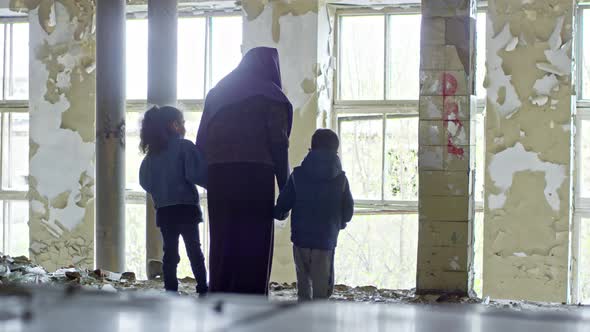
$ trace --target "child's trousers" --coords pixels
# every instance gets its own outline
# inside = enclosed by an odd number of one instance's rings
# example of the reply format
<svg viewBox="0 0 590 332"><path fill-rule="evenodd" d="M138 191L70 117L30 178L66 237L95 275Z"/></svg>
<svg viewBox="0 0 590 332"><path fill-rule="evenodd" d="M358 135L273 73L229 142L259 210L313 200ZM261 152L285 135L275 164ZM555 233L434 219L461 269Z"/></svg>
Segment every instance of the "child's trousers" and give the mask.
<svg viewBox="0 0 590 332"><path fill-rule="evenodd" d="M298 296L299 301L327 299L332 295L334 287L334 256L335 250L324 250L301 248L293 245L293 251L296 269Z"/></svg>
<svg viewBox="0 0 590 332"><path fill-rule="evenodd" d="M207 293L208 289L207 280L207 273L204 260L204 256L202 252L200 240L197 216L193 211L197 211L195 207L180 206L179 205L158 210L157 219L160 230L162 234L164 247L163 268L164 286L167 291L178 291L177 266L180 261L179 250L179 238L182 236L193 273L197 282L196 292L200 294Z"/></svg>

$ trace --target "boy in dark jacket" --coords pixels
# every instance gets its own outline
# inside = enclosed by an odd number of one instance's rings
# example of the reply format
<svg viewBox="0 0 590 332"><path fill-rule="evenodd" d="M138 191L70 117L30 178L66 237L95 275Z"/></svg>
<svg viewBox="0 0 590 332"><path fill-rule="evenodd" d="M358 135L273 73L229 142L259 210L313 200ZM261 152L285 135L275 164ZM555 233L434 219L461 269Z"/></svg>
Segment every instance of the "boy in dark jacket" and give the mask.
<svg viewBox="0 0 590 332"><path fill-rule="evenodd" d="M346 176L342 169L338 155L339 141L338 136L332 131L328 129L318 129L312 137L312 148L300 167L295 168L286 185L280 194L275 209L275 219L284 220L288 217L288 212L292 210L291 226L294 258L296 267L299 300L327 299L332 295L334 284L334 256L339 230L344 229L353 216L354 204Z"/></svg>

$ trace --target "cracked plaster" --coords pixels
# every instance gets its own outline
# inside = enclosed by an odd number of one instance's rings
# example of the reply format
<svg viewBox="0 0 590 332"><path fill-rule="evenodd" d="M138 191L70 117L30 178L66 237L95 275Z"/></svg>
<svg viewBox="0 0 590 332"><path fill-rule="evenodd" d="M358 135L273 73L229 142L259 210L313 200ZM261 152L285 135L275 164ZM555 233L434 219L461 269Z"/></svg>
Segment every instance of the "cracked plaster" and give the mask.
<svg viewBox="0 0 590 332"><path fill-rule="evenodd" d="M565 302L567 298L570 199L571 195L570 181L571 135L572 62L571 55L573 2L562 0L542 0L524 3L516 0L495 0L488 3L488 47L486 84L488 91L486 126L486 205L484 227L484 294L494 298L531 300L553 302Z"/></svg>
<svg viewBox="0 0 590 332"><path fill-rule="evenodd" d="M94 0L82 1L52 1L49 12L45 7L35 7L36 1L13 1L12 6L25 5L29 13L31 34L30 49L31 56L30 113L30 171L29 182L31 259L50 270L73 264L88 267L93 267L94 225L94 100L95 87L94 64Z"/></svg>

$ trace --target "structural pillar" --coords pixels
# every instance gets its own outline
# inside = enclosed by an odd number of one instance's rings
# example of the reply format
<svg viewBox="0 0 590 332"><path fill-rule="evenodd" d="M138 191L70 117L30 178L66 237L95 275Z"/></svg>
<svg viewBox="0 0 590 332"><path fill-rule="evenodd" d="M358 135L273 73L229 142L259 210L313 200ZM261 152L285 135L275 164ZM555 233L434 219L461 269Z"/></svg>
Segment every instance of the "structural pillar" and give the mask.
<svg viewBox="0 0 590 332"><path fill-rule="evenodd" d="M28 180L30 256L33 261L50 271L69 265L91 269L94 265L94 239L95 145L95 33L94 26L95 2L91 0L82 0L74 2L55 2L49 11L39 2L11 3L13 10L29 12L29 134L29 173Z"/></svg>
<svg viewBox="0 0 590 332"><path fill-rule="evenodd" d="M570 0L543 1L493 0L488 3L487 21L487 82L485 212L484 226L483 295L494 298L551 302L568 302L571 195L572 103L574 92L572 81L572 27L575 2Z"/></svg>
<svg viewBox="0 0 590 332"><path fill-rule="evenodd" d="M126 101L125 78L125 43L126 21L126 0L101 0L97 2L96 23L96 73L96 104L97 108L96 121L96 228L96 267L118 272L125 270L125 105Z"/></svg>
<svg viewBox="0 0 590 332"><path fill-rule="evenodd" d="M162 106L168 105L176 107L177 99L177 29L178 13L176 0L149 0L148 5L148 99L148 104ZM147 274L150 279L162 273L163 244L160 232L156 225L154 204L150 196L148 194L146 208L147 225L146 230L146 254Z"/></svg>
<svg viewBox="0 0 590 332"><path fill-rule="evenodd" d="M420 120L419 145L419 238L417 280L417 293L448 293L468 294L472 287L473 235L473 166L474 157L472 153L474 141L471 137L471 118L475 104L475 1L467 0L452 1L422 1L422 23L419 114Z"/></svg>

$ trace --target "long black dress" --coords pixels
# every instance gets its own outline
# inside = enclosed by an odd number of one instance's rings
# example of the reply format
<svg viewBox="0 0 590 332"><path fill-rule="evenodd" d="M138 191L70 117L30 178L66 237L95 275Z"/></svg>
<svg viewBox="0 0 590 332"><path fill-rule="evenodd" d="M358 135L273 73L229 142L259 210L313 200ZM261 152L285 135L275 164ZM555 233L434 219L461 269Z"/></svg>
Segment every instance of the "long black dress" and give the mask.
<svg viewBox="0 0 590 332"><path fill-rule="evenodd" d="M239 104L227 107L212 119L207 130L207 146L205 150L209 166L207 188L210 229L210 291L227 293L268 294L268 286L272 263L274 239L274 224L273 211L275 199L275 177L281 189L284 185L288 175L288 112L285 106L262 97L253 97Z"/></svg>

